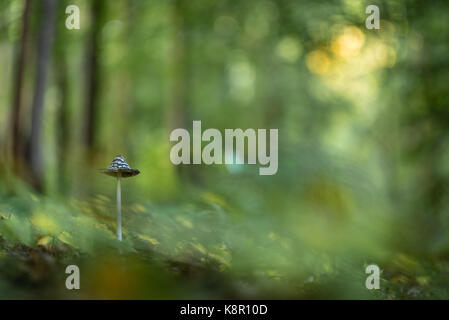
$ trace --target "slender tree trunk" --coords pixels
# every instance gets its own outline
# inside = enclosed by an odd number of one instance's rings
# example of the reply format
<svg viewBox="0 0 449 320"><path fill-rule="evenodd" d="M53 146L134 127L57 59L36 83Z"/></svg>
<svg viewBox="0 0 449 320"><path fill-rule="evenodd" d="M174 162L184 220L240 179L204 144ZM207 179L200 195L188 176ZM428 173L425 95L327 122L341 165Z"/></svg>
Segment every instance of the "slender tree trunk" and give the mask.
<svg viewBox="0 0 449 320"><path fill-rule="evenodd" d="M186 123L186 114L188 99L188 67L187 48L188 44L186 28L185 3L183 0L174 0L172 10L173 28L174 38L172 54L172 77L173 81L172 88L172 100L167 112L167 125L170 131L175 128L185 127Z"/></svg>
<svg viewBox="0 0 449 320"><path fill-rule="evenodd" d="M60 98L57 117L57 136L58 162L58 179L59 191L66 194L68 186L66 182L67 176L67 160L69 157L70 130L69 109L69 91L68 76L66 71L67 65L66 56L61 56L56 63L57 72L58 72L56 77L60 94Z"/></svg>
<svg viewBox="0 0 449 320"><path fill-rule="evenodd" d="M57 112L56 131L55 129L56 134L58 161L57 165L58 173L58 190L63 194L67 193L68 189L67 178L67 161L69 157L70 131L71 131L70 125L69 102L70 97L69 96L70 91L69 80L67 71L68 67L67 58L65 51L66 42L64 36L66 30L65 27L65 8L67 4L67 1L60 1L58 5L59 14L58 19L58 28L55 46L55 70L56 78L59 94L59 103Z"/></svg>
<svg viewBox="0 0 449 320"><path fill-rule="evenodd" d="M12 135L11 139L12 143L12 149L13 167L16 173L18 173L23 157L23 148L21 126L20 127L21 119L22 95L23 79L25 68L27 49L27 42L29 30L30 11L31 5L31 0L26 0L25 3L22 20L22 32L18 55L17 55L15 79L14 82L15 84L13 96L13 102L11 118L12 130Z"/></svg>
<svg viewBox="0 0 449 320"><path fill-rule="evenodd" d="M41 134L44 102L44 97L46 86L46 80L48 65L50 58L52 40L54 25L54 16L55 0L43 0L42 5L43 14L42 21L38 43L38 51L37 56L35 85L32 106L31 133L29 143L29 157L32 179L32 184L38 192L42 192L43 167Z"/></svg>
<svg viewBox="0 0 449 320"><path fill-rule="evenodd" d="M172 9L173 35L173 44L171 66L172 87L170 104L166 112L166 125L169 131L178 128L190 128L191 121L189 125L189 111L190 71L189 46L190 44L188 34L189 23L188 20L187 8L188 2L183 0L173 0ZM182 180L198 182L199 180L198 169L194 166L185 167L181 166L177 166L177 171L179 176Z"/></svg>
<svg viewBox="0 0 449 320"><path fill-rule="evenodd" d="M128 154L132 154L132 144L127 142L129 128L133 124L129 121L123 121L123 119L129 119L132 115L132 110L134 103L132 91L133 91L133 87L132 64L135 59L133 38L130 36L135 32L135 27L139 25L139 22L136 22L136 7L137 3L133 0L127 0L123 8L126 13L124 20L124 24L125 30L124 35L121 41L123 47L126 53L127 59L126 67L120 67L117 73L117 77L115 81L114 86L120 85L120 92L117 98L117 112L115 118L115 131L116 135L114 148L117 150L123 150L122 152L126 151Z"/></svg>
<svg viewBox="0 0 449 320"><path fill-rule="evenodd" d="M91 152L96 148L96 127L98 119L98 108L101 79L100 70L100 43L101 29L104 23L104 16L105 4L104 0L92 1L91 11L92 17L92 27L87 52L87 70L86 74L87 78L87 91L85 117L85 130L84 143L88 157L88 160L91 160Z"/></svg>

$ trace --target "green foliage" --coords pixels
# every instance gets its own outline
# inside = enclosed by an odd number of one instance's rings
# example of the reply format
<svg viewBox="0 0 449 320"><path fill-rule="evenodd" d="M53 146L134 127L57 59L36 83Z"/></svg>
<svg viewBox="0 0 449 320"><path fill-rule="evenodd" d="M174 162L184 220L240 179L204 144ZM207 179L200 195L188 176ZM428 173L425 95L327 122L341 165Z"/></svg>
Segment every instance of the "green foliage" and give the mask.
<svg viewBox="0 0 449 320"><path fill-rule="evenodd" d="M96 25L92 19L92 1L84 0L69 1L81 7L81 30L66 30L64 8L68 1L59 1L55 38L42 119L43 193L31 191L27 156L14 164L9 153L11 102L14 96L16 52L20 44L23 0L0 1L0 58L6 67L0 75L0 137L0 298L309 298L410 299L448 298L449 244L449 164L447 79L448 29L443 14L449 11L447 1L376 1L381 11L381 30L365 30L365 8L369 3L363 0L325 1L276 0L220 1L193 0L185 1L103 1ZM193 120L201 120L204 128L279 128L279 172L272 177L259 176L255 166L196 165L175 167L169 160L169 133L176 125L190 129ZM36 7L32 14L22 93L22 133L26 141L35 71L35 50L41 16ZM123 243L115 237L115 180L99 173L119 153L142 174L122 181ZM85 285L80 295L63 289L66 265L75 263L82 268ZM85 145L86 101L95 96L94 148ZM369 291L365 289L365 266L374 263L381 267L381 290ZM94 95L85 88L93 77L98 80ZM86 62L90 52L96 69ZM96 41L97 51L89 52L91 43Z"/></svg>

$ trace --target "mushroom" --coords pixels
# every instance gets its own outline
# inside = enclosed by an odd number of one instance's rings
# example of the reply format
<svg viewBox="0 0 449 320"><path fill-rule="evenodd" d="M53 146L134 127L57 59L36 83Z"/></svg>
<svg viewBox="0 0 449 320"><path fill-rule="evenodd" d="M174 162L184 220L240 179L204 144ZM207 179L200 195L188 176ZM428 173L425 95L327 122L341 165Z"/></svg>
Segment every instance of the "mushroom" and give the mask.
<svg viewBox="0 0 449 320"><path fill-rule="evenodd" d="M119 241L122 241L121 218L121 188L120 179L134 176L139 174L140 172L139 170L130 168L124 157L120 155L116 156L107 169L101 169L102 172L106 174L117 178L117 236Z"/></svg>

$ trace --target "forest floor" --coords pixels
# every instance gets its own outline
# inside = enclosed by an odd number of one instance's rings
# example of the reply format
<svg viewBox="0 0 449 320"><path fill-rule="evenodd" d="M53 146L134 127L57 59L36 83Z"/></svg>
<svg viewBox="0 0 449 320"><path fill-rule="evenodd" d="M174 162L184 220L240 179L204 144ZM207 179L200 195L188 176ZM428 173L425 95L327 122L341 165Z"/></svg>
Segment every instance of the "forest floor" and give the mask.
<svg viewBox="0 0 449 320"><path fill-rule="evenodd" d="M267 244L260 238L238 238L240 231L223 235L213 228L220 223L210 217L211 211L197 217L190 215L180 216L176 212L185 212L185 208L172 207L169 211L141 204L125 207L129 223L125 223L124 242L115 240L113 206L111 201L101 196L90 202L74 202L69 205L59 201L30 197L26 199L14 198L3 201L0 210L0 297L6 299L25 298L52 299L108 298L121 299L299 299L447 299L449 295L449 261L443 257L431 259L395 252L389 262L381 264L380 290L367 290L365 286L365 266L352 257L318 253L315 249L310 248L311 256L302 255L296 260L288 250L282 251L288 242L287 235L270 235ZM64 268L73 264L79 266L81 274L81 289L72 291L65 288L66 273ZM188 212L200 212L199 208L190 208ZM260 225L259 233L266 234ZM159 232L144 232L149 229ZM223 221L220 230L224 230Z"/></svg>

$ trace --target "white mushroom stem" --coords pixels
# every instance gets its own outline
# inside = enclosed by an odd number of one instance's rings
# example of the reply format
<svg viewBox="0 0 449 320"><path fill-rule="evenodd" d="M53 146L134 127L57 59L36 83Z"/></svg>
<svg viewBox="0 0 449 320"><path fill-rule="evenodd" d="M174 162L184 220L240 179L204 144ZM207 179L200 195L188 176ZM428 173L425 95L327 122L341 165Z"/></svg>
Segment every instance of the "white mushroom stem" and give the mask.
<svg viewBox="0 0 449 320"><path fill-rule="evenodd" d="M122 241L122 237L121 220L121 190L120 175L118 175L117 182L117 236L119 241Z"/></svg>

